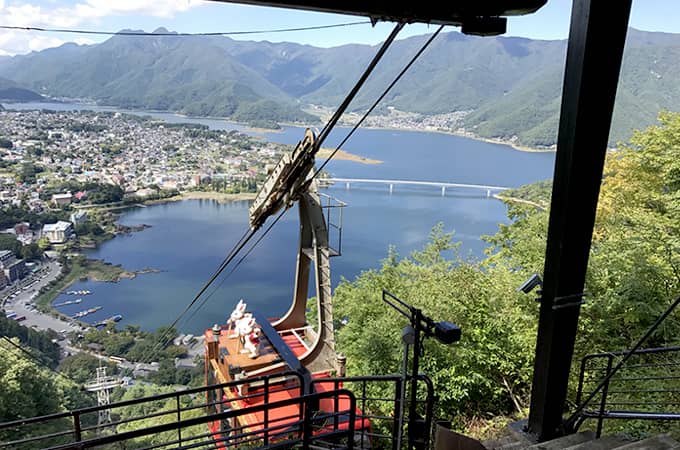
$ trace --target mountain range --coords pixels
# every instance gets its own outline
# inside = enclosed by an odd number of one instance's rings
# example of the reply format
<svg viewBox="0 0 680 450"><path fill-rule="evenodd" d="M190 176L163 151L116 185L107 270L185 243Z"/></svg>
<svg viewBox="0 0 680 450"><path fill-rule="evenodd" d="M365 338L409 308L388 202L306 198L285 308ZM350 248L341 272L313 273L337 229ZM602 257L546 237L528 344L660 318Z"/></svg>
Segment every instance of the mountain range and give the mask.
<svg viewBox="0 0 680 450"><path fill-rule="evenodd" d="M38 95L87 99L118 107L176 111L192 115L223 116L242 121L274 121L311 122L319 119L302 110L307 104L336 107L351 88L378 47L354 44L330 48L320 48L302 44L242 41L212 36L154 36L168 31L162 28L142 37L117 34L100 44L81 46L72 43L26 55L0 58L0 86L33 90ZM411 69L382 102L382 112L389 106L399 110L427 115L467 111L460 127L482 137L503 139L534 146L549 146L555 144L566 48L566 40L545 41L513 37L477 37L449 31L439 36ZM653 123L660 110L677 108L680 103L680 73L676 69L680 56L680 35L646 32L629 29L611 135L612 143L630 136L631 130ZM360 111L370 104L427 39L424 35L395 41L349 109Z"/></svg>

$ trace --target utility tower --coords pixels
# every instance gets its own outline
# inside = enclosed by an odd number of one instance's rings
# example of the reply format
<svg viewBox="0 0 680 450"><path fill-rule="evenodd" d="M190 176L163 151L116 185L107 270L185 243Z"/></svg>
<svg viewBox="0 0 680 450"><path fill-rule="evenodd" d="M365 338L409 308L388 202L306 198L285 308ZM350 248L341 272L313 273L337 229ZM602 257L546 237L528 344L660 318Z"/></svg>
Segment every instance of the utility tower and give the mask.
<svg viewBox="0 0 680 450"><path fill-rule="evenodd" d="M96 369L96 381L86 384L85 389L91 392L96 392L97 394L98 406L105 406L110 404L110 393L111 389L121 384L121 380L117 377L106 375L106 367L100 367ZM105 408L98 411L98 431L100 434L102 430L107 424L111 423L111 414L109 408Z"/></svg>

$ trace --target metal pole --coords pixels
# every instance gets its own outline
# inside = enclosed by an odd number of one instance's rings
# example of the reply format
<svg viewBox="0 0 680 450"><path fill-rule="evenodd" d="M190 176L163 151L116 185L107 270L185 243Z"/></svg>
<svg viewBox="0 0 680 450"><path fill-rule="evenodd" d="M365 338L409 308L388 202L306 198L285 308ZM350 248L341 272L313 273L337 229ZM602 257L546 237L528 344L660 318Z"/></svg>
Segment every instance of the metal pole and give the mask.
<svg viewBox="0 0 680 450"><path fill-rule="evenodd" d="M419 360L421 349L421 325L423 317L421 309L414 308L412 312L414 320L413 326L415 330L415 338L413 346L413 352L411 377L411 386L409 410L409 449L416 448L415 441L416 437L417 407L416 403L417 397L418 372L419 368Z"/></svg>
<svg viewBox="0 0 680 450"><path fill-rule="evenodd" d="M602 433L603 423L604 418L603 417L606 406L609 386L609 375L611 372L613 364L613 355L609 355L607 360L606 377L608 378L602 390L600 406L597 427L596 434L596 438L600 438Z"/></svg>
<svg viewBox="0 0 680 450"><path fill-rule="evenodd" d="M395 449L401 449L403 435L404 413L406 387L408 375L408 357L410 345L406 342L404 342L404 351L402 373L402 379L399 385L398 403L397 414L397 436Z"/></svg>
<svg viewBox="0 0 680 450"><path fill-rule="evenodd" d="M544 282L540 309L528 430L541 441L549 440L562 434L564 408L580 310L580 297L583 293L596 210L607 147L610 127L632 0L622 0L615 3L592 0L574 0L573 5L564 81L544 272Z"/></svg>

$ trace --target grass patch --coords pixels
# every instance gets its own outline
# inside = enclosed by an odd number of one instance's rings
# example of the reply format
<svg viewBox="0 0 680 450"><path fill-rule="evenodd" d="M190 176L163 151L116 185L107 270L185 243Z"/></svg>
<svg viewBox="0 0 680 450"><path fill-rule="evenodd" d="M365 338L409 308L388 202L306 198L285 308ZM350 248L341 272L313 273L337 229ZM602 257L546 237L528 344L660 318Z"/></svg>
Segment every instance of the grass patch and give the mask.
<svg viewBox="0 0 680 450"><path fill-rule="evenodd" d="M117 266L98 260L90 260L82 256L77 256L69 259L63 264L61 277L56 280L52 286L38 296L35 302L39 310L46 312L54 312L51 303L62 291L79 279L89 279L97 281L113 282L118 281L121 277L130 276L121 266Z"/></svg>

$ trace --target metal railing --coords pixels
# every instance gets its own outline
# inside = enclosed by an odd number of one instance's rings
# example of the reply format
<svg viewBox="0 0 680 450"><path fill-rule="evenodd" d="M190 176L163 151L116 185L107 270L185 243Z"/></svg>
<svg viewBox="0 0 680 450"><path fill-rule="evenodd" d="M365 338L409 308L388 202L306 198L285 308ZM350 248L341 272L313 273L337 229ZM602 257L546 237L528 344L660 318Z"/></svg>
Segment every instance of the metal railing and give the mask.
<svg viewBox="0 0 680 450"><path fill-rule="evenodd" d="M248 409L222 411L228 405L253 403L267 399L278 392L294 392L296 398L302 398L303 380L299 373L291 372L208 386L189 389L103 405L78 409L66 412L18 420L0 424L0 448L89 448L111 442L134 441L139 442L151 440L155 442L166 441L165 447L180 448L192 440L201 439L212 441L211 437L202 433L192 436L191 426L242 417L253 412ZM97 423L101 410L109 410L113 421L103 424ZM262 428L262 438L277 431L265 420L265 424L254 424ZM209 392L230 392L229 402L221 396L210 398ZM247 386L262 386L250 393L243 389ZM135 442L131 442L126 448L136 448ZM161 422L161 426L149 426L150 422L154 424ZM154 439L139 439L149 436ZM156 445L153 449L164 447Z"/></svg>
<svg viewBox="0 0 680 450"><path fill-rule="evenodd" d="M56 449L119 448L131 449L254 448L365 448L397 448L395 437L404 421L398 414L405 409L400 406L403 375L315 379L311 382L315 393L304 395L304 380L298 373L288 372L168 393L0 424L0 448L21 449L49 448ZM420 387L418 404L421 426L419 432L425 431L424 446L428 446L433 413L434 395L432 382L422 374L418 379ZM102 409L111 412L112 422L98 424L97 420Z"/></svg>
<svg viewBox="0 0 680 450"><path fill-rule="evenodd" d="M627 352L604 353L588 355L581 362L576 402L580 404L583 398L592 392L593 388L604 380L604 385L590 403L591 407L582 409L575 424L576 429L587 419L597 419L597 437L601 435L605 419L652 420L680 421L680 346L643 349L631 353L628 364L623 366L612 376L613 367Z"/></svg>
<svg viewBox="0 0 680 450"><path fill-rule="evenodd" d="M357 446L362 448L398 450L400 445L399 435L408 419L403 416L408 410L410 396L404 395L403 387L407 388L410 384L410 376L394 375L353 377L323 378L314 380L313 384L316 390L346 388L351 390L357 399L356 430L355 442ZM433 421L435 397L432 381L425 374L420 374L418 378L419 389L416 404L418 430L412 430L419 448L429 448ZM338 409L337 403L332 410Z"/></svg>
<svg viewBox="0 0 680 450"><path fill-rule="evenodd" d="M565 431L576 431L586 419L593 418L597 419L597 436L601 436L604 419L651 420L680 420L680 373L677 369L680 363L677 357L680 347L673 347L642 349L640 348L654 333L663 322L680 304L679 296L650 327L640 339L627 351L595 354L584 357L581 364L575 410L565 422ZM599 396L599 404L596 408L592 406Z"/></svg>
<svg viewBox="0 0 680 450"><path fill-rule="evenodd" d="M322 209L325 210L325 218L329 236L328 236L330 255L333 256L342 256L342 238L343 216L343 210L348 204L334 197L324 193L318 192L318 194ZM337 212L335 214L331 214L332 210Z"/></svg>

